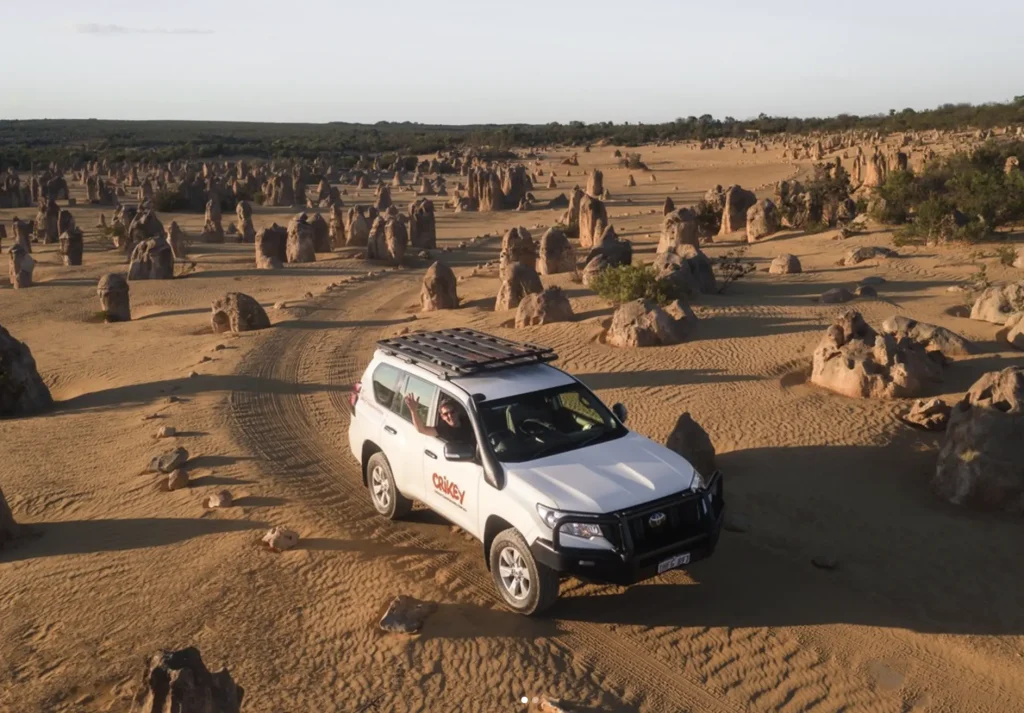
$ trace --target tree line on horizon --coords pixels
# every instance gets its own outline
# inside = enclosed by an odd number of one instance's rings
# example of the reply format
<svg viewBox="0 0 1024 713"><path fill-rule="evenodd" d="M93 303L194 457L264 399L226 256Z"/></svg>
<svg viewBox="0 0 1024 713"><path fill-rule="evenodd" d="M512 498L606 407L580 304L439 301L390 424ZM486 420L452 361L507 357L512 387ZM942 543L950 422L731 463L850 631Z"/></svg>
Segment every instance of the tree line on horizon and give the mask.
<svg viewBox="0 0 1024 713"><path fill-rule="evenodd" d="M382 121L372 125L335 122L320 124L199 121L136 121L77 119L0 120L0 169L28 170L54 161L64 165L90 160L142 160L215 159L239 157L254 159L295 158L320 158L343 165L354 161L359 154L390 152L421 154L458 148L483 147L502 150L525 146L560 144L578 147L604 140L620 145L633 146L660 141L742 137L755 130L763 135L860 130L884 133L967 128L984 129L1024 123L1024 94L1009 102L974 105L967 103L941 105L935 109L916 111L910 108L863 116L844 114L823 118L773 117L763 113L754 119L714 118L710 113L657 124L572 121L568 123L445 125Z"/></svg>

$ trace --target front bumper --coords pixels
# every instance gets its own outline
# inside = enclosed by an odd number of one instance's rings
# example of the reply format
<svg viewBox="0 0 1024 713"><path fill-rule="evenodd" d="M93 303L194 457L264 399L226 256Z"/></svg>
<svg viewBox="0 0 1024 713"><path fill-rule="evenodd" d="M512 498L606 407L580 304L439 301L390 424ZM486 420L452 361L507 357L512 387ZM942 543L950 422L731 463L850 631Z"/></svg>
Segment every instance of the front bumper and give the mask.
<svg viewBox="0 0 1024 713"><path fill-rule="evenodd" d="M659 564L675 556L689 553L689 563L709 557L715 550L720 535L724 511L723 482L721 472L715 471L704 490L681 494L608 515L568 514L556 521L553 541L538 539L530 547L535 560L563 574L594 582L630 585L658 575ZM667 542L659 542L657 547L646 547L636 542L636 520L669 511L673 508L694 507L698 514L692 523L678 528L678 536ZM614 550L604 550L563 547L559 541L559 528L569 522L601 524L617 539Z"/></svg>

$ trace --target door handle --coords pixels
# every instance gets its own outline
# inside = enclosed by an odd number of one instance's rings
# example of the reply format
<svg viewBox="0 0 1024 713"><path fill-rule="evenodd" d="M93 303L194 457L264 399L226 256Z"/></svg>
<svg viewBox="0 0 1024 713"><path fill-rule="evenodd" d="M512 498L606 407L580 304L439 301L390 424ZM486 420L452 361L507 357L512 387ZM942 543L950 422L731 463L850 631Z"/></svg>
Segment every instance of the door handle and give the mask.
<svg viewBox="0 0 1024 713"><path fill-rule="evenodd" d="M395 435L397 434L397 430L390 426L385 425L384 430L390 434Z"/></svg>
<svg viewBox="0 0 1024 713"><path fill-rule="evenodd" d="M425 450L424 452L426 456L427 456L433 459L437 459L437 455L431 451L429 450Z"/></svg>

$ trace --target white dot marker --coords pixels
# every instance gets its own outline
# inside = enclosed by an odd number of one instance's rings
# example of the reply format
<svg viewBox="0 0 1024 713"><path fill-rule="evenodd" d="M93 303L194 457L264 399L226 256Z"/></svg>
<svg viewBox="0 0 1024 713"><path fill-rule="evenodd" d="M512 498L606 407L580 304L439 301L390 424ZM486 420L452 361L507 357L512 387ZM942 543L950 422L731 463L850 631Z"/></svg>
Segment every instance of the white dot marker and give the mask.
<svg viewBox="0 0 1024 713"><path fill-rule="evenodd" d="M522 698L521 696L521 703L525 704L529 703L529 699L527 696L523 696Z"/></svg>

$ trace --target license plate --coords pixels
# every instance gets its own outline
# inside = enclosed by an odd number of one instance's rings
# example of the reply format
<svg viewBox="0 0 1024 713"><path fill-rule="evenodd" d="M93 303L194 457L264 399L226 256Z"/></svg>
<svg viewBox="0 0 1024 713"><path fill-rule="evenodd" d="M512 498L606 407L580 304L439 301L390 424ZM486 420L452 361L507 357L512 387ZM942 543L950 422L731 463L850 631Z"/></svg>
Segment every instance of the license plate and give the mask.
<svg viewBox="0 0 1024 713"><path fill-rule="evenodd" d="M658 566L658 574L689 564L691 556L691 553L683 553L661 561Z"/></svg>

